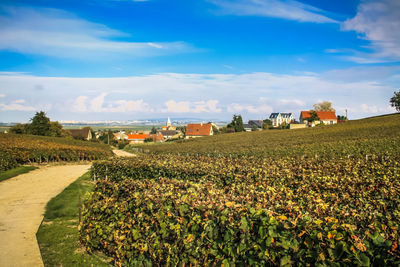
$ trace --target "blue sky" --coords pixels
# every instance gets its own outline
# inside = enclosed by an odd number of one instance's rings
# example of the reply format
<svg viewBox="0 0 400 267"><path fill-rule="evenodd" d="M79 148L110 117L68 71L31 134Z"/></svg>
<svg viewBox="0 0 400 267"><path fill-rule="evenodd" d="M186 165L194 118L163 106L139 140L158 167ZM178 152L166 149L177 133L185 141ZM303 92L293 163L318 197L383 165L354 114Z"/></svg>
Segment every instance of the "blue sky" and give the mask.
<svg viewBox="0 0 400 267"><path fill-rule="evenodd" d="M350 118L358 118L394 112L387 101L400 86L400 2L396 0L365 1L343 0L334 1L254 0L183 0L113 1L109 0L67 1L4 1L0 2L0 122L27 121L37 110L45 110L53 120L130 120L166 117L190 117L227 120L235 113L242 114L245 119L264 119L272 112L294 112L297 118L300 111L311 109L313 104L323 100L331 101L339 116L348 108Z"/></svg>

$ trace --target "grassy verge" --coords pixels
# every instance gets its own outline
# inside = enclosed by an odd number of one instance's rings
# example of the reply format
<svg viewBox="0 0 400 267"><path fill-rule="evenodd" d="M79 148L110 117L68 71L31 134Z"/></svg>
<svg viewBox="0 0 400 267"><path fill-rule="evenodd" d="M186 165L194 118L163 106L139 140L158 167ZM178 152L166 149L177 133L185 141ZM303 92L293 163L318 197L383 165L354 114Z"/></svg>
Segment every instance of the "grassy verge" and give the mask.
<svg viewBox="0 0 400 267"><path fill-rule="evenodd" d="M0 182L16 176L22 174L26 173L32 170L37 169L37 167L33 166L22 166L0 173Z"/></svg>
<svg viewBox="0 0 400 267"><path fill-rule="evenodd" d="M89 173L86 173L76 181L69 186L61 193L50 201L47 205L43 221L37 233L37 237L43 261L45 266L109 266L109 262L105 256L98 254L89 254L80 245L78 237L78 199L79 195L83 196L87 192L92 191L94 185L90 178Z"/></svg>

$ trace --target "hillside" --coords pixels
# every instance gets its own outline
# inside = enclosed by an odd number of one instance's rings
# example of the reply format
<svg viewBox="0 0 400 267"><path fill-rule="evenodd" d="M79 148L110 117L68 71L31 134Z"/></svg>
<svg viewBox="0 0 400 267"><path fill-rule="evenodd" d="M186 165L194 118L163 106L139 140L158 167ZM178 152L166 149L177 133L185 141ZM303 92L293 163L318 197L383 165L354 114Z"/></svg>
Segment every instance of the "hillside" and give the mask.
<svg viewBox="0 0 400 267"><path fill-rule="evenodd" d="M170 143L151 145L141 145L135 147L140 147L154 153L204 154L225 155L229 154L236 155L260 155L277 156L310 155L329 156L334 155L345 156L357 154L372 154L381 153L388 154L398 153L397 149L400 145L400 114L392 114L390 115L357 120L335 125L295 130L270 130L255 132L248 132L219 135Z"/></svg>
<svg viewBox="0 0 400 267"><path fill-rule="evenodd" d="M0 133L0 171L4 171L10 169L19 165L28 163L35 162L70 161L102 159L112 155L112 153L109 147L102 144L84 141L75 140L70 138L38 136L30 135L21 135Z"/></svg>

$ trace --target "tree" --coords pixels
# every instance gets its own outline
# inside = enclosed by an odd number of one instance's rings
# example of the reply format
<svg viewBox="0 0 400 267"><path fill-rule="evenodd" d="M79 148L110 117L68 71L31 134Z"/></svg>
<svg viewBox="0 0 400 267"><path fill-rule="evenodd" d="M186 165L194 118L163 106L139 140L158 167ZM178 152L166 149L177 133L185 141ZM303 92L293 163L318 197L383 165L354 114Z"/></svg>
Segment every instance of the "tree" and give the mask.
<svg viewBox="0 0 400 267"><path fill-rule="evenodd" d="M332 104L332 103L328 101L324 101L313 105L315 111L335 111L335 109L333 109Z"/></svg>
<svg viewBox="0 0 400 267"><path fill-rule="evenodd" d="M245 131L243 123L242 116L240 115L236 115L236 113L233 117L232 122L228 124L227 128L231 128L232 129L236 132L241 132Z"/></svg>
<svg viewBox="0 0 400 267"><path fill-rule="evenodd" d="M157 133L157 129L153 126L151 132L150 133L152 134L156 134Z"/></svg>
<svg viewBox="0 0 400 267"><path fill-rule="evenodd" d="M307 117L307 121L310 123L313 123L314 121L318 121L319 119L317 112L314 110L313 109L310 113L310 117L308 119Z"/></svg>
<svg viewBox="0 0 400 267"><path fill-rule="evenodd" d="M51 124L50 123L50 119L47 117L45 112L41 111L36 113L34 117L30 119L31 123L27 128L27 132L28 134L45 136L49 135L50 131Z"/></svg>
<svg viewBox="0 0 400 267"><path fill-rule="evenodd" d="M26 134L27 132L27 130L28 124L23 124L19 123L15 125L10 128L9 131L10 133L19 134Z"/></svg>
<svg viewBox="0 0 400 267"><path fill-rule="evenodd" d="M399 92L394 92L394 96L390 99L391 106L395 108L399 113L400 111L400 89Z"/></svg>
<svg viewBox="0 0 400 267"><path fill-rule="evenodd" d="M214 135L219 134L219 128L213 124L212 125L213 133Z"/></svg>
<svg viewBox="0 0 400 267"><path fill-rule="evenodd" d="M48 133L46 135L55 137L59 137L62 136L62 126L59 122L55 121L57 122L50 122L50 127Z"/></svg>
<svg viewBox="0 0 400 267"><path fill-rule="evenodd" d="M264 119L266 120L263 120L262 129L267 130L265 129L269 129L272 125L272 121L268 119Z"/></svg>

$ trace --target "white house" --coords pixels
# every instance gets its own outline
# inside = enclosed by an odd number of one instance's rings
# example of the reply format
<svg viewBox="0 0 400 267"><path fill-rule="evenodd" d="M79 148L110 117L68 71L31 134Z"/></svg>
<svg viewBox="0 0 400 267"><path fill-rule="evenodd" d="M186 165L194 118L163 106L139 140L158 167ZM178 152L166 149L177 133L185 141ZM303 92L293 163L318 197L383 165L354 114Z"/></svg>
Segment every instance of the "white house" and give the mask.
<svg viewBox="0 0 400 267"><path fill-rule="evenodd" d="M272 126L274 127L278 127L284 123L289 124L295 121L293 113L271 113L270 117L269 118L272 122Z"/></svg>

